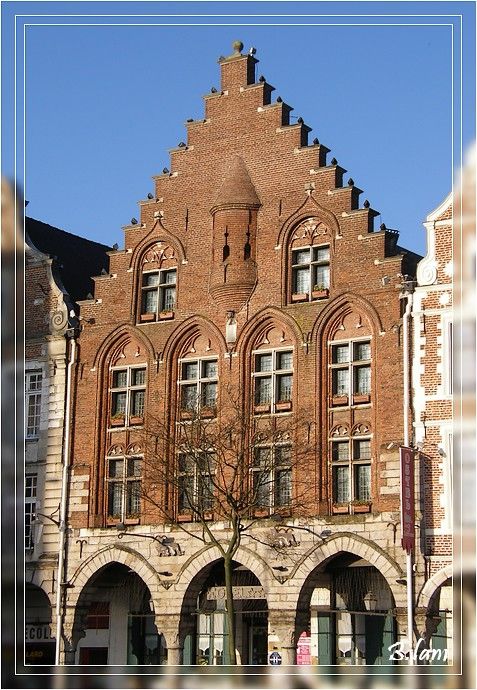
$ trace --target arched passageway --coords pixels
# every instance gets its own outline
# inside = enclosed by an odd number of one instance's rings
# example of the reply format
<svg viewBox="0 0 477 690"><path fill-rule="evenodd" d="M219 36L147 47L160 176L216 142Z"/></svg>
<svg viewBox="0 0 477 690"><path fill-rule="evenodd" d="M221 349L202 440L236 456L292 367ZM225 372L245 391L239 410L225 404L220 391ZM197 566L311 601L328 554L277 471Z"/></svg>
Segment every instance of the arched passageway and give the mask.
<svg viewBox="0 0 477 690"><path fill-rule="evenodd" d="M396 640L395 604L390 587L382 574L367 561L346 551L314 569L305 582L299 597L297 616L297 631L298 646L297 663L327 665L379 665L391 663L389 648Z"/></svg>
<svg viewBox="0 0 477 690"><path fill-rule="evenodd" d="M75 647L74 663L81 665L157 665L165 662L167 655L164 638L155 625L155 617L149 589L141 578L126 566L114 561L100 569L89 579L79 596L75 612L73 635L73 643Z"/></svg>
<svg viewBox="0 0 477 690"><path fill-rule="evenodd" d="M25 588L25 665L54 665L55 661L55 640L51 635L51 630L52 612L50 600L43 590L39 587L28 583Z"/></svg>
<svg viewBox="0 0 477 690"><path fill-rule="evenodd" d="M223 561L219 560L200 571L191 582L185 594L181 614L181 636L184 641L183 656L183 665L224 665L229 663L227 643L225 580ZM235 621L235 638L237 658L238 663L244 665L267 665L268 607L264 591L259 579L247 568L234 560L233 565L233 586Z"/></svg>

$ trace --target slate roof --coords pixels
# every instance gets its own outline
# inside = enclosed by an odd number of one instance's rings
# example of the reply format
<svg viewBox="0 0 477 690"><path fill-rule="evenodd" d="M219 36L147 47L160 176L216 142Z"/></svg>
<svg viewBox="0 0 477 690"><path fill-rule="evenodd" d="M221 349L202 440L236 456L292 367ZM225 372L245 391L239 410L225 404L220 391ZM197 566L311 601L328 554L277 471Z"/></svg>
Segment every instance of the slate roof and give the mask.
<svg viewBox="0 0 477 690"><path fill-rule="evenodd" d="M25 217L25 231L31 243L41 252L55 259L56 268L64 287L74 302L84 299L89 293L93 293L94 283L90 276L96 276L101 274L102 269L108 270L109 262L109 256L105 253L113 248L78 236L32 218Z"/></svg>

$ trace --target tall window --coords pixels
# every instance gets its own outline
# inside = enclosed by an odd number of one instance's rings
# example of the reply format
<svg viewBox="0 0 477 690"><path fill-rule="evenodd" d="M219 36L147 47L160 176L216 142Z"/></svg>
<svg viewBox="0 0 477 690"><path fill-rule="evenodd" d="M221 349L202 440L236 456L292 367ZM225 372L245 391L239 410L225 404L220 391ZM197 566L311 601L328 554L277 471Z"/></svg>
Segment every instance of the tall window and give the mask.
<svg viewBox="0 0 477 690"><path fill-rule="evenodd" d="M289 506L292 498L291 453L291 445L275 445L273 446L262 446L255 448L252 472L252 487L256 507L265 509Z"/></svg>
<svg viewBox="0 0 477 690"><path fill-rule="evenodd" d="M371 500L371 442L369 438L335 440L331 444L332 470L332 478L333 484L332 491L333 503L346 503L353 501L366 503Z"/></svg>
<svg viewBox="0 0 477 690"><path fill-rule="evenodd" d="M26 396L25 408L26 418L26 439L32 439L38 438L40 427L41 401L42 373L39 371L26 372L25 382Z"/></svg>
<svg viewBox="0 0 477 690"><path fill-rule="evenodd" d="M216 415L218 374L218 362L217 358L203 358L199 359L189 359L180 361L180 378L179 382L180 396L180 404L181 412L183 417L189 417L198 412L212 416Z"/></svg>
<svg viewBox="0 0 477 690"><path fill-rule="evenodd" d="M331 385L333 404L362 404L370 401L371 389L371 345L369 340L361 341L347 341L331 344Z"/></svg>
<svg viewBox="0 0 477 690"><path fill-rule="evenodd" d="M141 483L142 473L142 457L134 457L122 456L122 457L107 458L107 515L109 519L119 522L132 521L138 522L140 512Z"/></svg>
<svg viewBox="0 0 477 690"><path fill-rule="evenodd" d="M292 250L292 293L294 301L306 299L311 300L326 297L330 286L330 249L329 245L323 245L319 246L310 246Z"/></svg>
<svg viewBox="0 0 477 690"><path fill-rule="evenodd" d="M293 350L273 350L271 351L261 351L254 353L254 369L253 373L254 387L255 412L259 413L268 412L276 413L289 411L292 407L293 367Z"/></svg>
<svg viewBox="0 0 477 690"><path fill-rule="evenodd" d="M201 513L213 510L214 502L214 490L213 477L215 470L215 465L214 454L211 452L198 451L195 453L187 452L179 453L178 460L178 469L179 473L178 480L178 512L184 514L197 512Z"/></svg>
<svg viewBox="0 0 477 690"><path fill-rule="evenodd" d="M37 489L37 475L29 474L25 475L25 549L30 550L34 548L33 535L33 527L32 523L35 518L36 511Z"/></svg>
<svg viewBox="0 0 477 690"><path fill-rule="evenodd" d="M176 300L176 283L177 273L176 269L168 269L143 272L142 277L141 300L141 321L154 321L161 318L172 318Z"/></svg>
<svg viewBox="0 0 477 690"><path fill-rule="evenodd" d="M110 412L111 416L110 423L112 427L119 427L139 425L143 424L144 419L146 384L146 367L142 366L117 368L111 369L110 400Z"/></svg>

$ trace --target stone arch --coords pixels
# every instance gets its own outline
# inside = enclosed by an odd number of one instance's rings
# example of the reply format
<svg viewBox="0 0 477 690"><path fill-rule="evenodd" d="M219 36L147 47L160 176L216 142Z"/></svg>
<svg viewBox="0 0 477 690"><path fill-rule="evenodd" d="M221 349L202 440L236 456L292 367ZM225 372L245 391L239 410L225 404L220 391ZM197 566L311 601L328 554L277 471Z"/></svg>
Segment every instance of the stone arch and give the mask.
<svg viewBox="0 0 477 690"><path fill-rule="evenodd" d="M346 311L355 307L366 315L370 322L375 332L380 334L384 331L381 319L375 307L367 300L359 295L350 292L346 292L338 296L329 303L320 313L315 321L312 331L312 341L319 341L325 337L326 338L335 320L346 313Z"/></svg>
<svg viewBox="0 0 477 690"><path fill-rule="evenodd" d="M297 225L311 216L319 217L328 225L332 233L339 234L340 230L339 222L336 217L332 212L321 205L311 195L306 197L305 201L285 220L280 229L277 240L277 245L284 247L288 244L290 234ZM282 252L283 256L287 252Z"/></svg>
<svg viewBox="0 0 477 690"><path fill-rule="evenodd" d="M257 334L268 326L279 326L284 325L289 328L293 335L297 346L303 342L303 333L300 327L294 318L275 307L266 307L253 316L247 323L238 339L236 348L239 352L240 349L246 350L250 349L252 340L257 337Z"/></svg>
<svg viewBox="0 0 477 690"><path fill-rule="evenodd" d="M184 246L179 238L165 227L161 220L156 220L151 229L145 236L136 246L133 251L130 260L129 269L132 269L134 275L136 275L137 269L141 258L145 252L163 237L168 242L172 245L177 253L177 257L178 265L186 260L186 255Z"/></svg>
<svg viewBox="0 0 477 690"><path fill-rule="evenodd" d="M150 339L146 336L142 330L129 324L124 324L113 330L102 342L95 355L93 362L93 368L103 368L105 363L113 349L119 346L129 338L135 339L143 343L149 361L155 361L155 356L154 348Z"/></svg>
<svg viewBox="0 0 477 690"><path fill-rule="evenodd" d="M84 561L76 570L69 581L74 589L68 590L68 604L75 607L81 593L88 582L97 572L106 566L113 563L118 563L126 566L135 572L144 582L149 589L154 607L157 610L158 603L155 599L157 588L160 583L159 576L148 560L135 550L125 546L114 545L110 545L97 552Z"/></svg>
<svg viewBox="0 0 477 690"><path fill-rule="evenodd" d="M442 584L453 576L453 567L451 563L429 578L423 586L418 596L417 605L418 607L427 608L434 594Z"/></svg>
<svg viewBox="0 0 477 690"><path fill-rule="evenodd" d="M25 581L25 587L31 586L39 589L46 596L50 603L52 610L54 610L56 605L56 596L54 592L50 587L47 587L48 582L45 578L45 573L42 569L37 569L31 573L31 578L29 581Z"/></svg>
<svg viewBox="0 0 477 690"><path fill-rule="evenodd" d="M166 342L161 358L165 362L169 363L187 340L197 334L210 334L211 338L215 341L217 353L226 352L227 348L224 336L214 323L210 320L199 315L195 315L182 322Z"/></svg>
<svg viewBox="0 0 477 690"><path fill-rule="evenodd" d="M296 567L289 577L301 581L301 585L297 592L297 599L293 603L294 607L298 605L298 599L301 594L307 578L317 567L324 566L340 553L346 552L351 553L364 559L381 573L388 583L397 606L406 606L406 589L396 581L403 577L403 570L381 547L359 535L345 532L329 537L324 543L313 548Z"/></svg>

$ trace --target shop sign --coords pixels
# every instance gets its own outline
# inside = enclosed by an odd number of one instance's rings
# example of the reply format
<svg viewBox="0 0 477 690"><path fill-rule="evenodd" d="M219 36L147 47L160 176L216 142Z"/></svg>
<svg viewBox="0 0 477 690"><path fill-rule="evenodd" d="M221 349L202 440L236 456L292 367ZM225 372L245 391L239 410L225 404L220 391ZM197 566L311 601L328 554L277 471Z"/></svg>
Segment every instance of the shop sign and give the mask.
<svg viewBox="0 0 477 690"><path fill-rule="evenodd" d="M266 599L264 590L262 586L233 586L233 596L234 600L255 599ZM207 591L207 600L226 600L226 590L225 586L217 586L215 587L210 587Z"/></svg>
<svg viewBox="0 0 477 690"><path fill-rule="evenodd" d="M402 547L408 554L413 551L415 540L415 517L414 494L414 452L412 448L404 447L400 447L401 485L401 521Z"/></svg>
<svg viewBox="0 0 477 690"><path fill-rule="evenodd" d="M26 625L25 630L25 639L28 643L28 641L47 641L52 639L50 625L48 624L33 624L31 625Z"/></svg>

